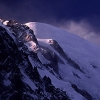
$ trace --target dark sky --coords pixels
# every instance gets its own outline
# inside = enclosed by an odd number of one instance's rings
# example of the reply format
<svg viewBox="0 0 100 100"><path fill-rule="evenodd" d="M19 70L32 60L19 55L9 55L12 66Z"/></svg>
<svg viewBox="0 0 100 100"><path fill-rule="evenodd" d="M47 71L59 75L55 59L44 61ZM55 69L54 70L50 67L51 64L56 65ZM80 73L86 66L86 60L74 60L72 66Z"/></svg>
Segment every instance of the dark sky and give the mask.
<svg viewBox="0 0 100 100"><path fill-rule="evenodd" d="M53 19L57 21L65 20L69 20L69 19L77 21L79 21L84 18L91 20L92 16L93 18L100 17L100 0L0 0L0 8L1 6L0 12L0 16L5 18L8 19L12 18L22 22L33 21L41 21L39 22L45 21L50 22L48 21Z"/></svg>
<svg viewBox="0 0 100 100"><path fill-rule="evenodd" d="M72 25L71 22L73 21L75 25L80 25L86 29L86 25L87 27L88 25L89 31L94 32L94 34L99 34L100 28L99 30L100 24L100 0L0 0L0 17L4 18L5 19L14 19L19 22L23 23L33 21L37 22L41 22L50 24L63 27L64 28L68 30L69 28L67 27L69 23L70 24L71 24L70 28ZM66 23L68 24L66 26L65 22ZM71 29L69 30L70 32L71 30Z"/></svg>

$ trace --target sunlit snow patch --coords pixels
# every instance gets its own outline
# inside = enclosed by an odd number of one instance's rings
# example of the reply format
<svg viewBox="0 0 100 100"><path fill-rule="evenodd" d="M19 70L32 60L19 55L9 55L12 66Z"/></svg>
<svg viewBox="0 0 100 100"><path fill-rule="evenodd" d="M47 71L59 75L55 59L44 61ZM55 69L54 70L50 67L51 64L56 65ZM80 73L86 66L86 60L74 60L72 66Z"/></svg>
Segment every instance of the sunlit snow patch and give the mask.
<svg viewBox="0 0 100 100"><path fill-rule="evenodd" d="M31 41L30 42L26 42L25 45L28 47L29 51L33 51L33 52L37 53L38 49L39 49L35 42Z"/></svg>
<svg viewBox="0 0 100 100"><path fill-rule="evenodd" d="M36 34L37 29L36 28L35 21L33 26L32 24L32 27L34 27L34 34ZM29 26L31 24L29 23L25 23L25 25Z"/></svg>
<svg viewBox="0 0 100 100"><path fill-rule="evenodd" d="M9 21L4 21L3 24L6 25L7 25Z"/></svg>

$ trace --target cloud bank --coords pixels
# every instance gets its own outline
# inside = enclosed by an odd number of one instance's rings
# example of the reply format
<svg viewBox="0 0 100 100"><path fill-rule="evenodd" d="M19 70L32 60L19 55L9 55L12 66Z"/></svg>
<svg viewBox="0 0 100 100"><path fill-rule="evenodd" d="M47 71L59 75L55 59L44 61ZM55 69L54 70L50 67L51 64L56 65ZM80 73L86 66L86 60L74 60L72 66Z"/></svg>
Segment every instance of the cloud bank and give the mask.
<svg viewBox="0 0 100 100"><path fill-rule="evenodd" d="M77 35L91 42L100 46L100 30L99 30L97 29L99 28L95 29L96 28L91 25L90 24L90 23L85 20L78 21L78 22L71 20L69 21L63 21L60 23L54 24L57 25L59 27L64 29L69 32Z"/></svg>

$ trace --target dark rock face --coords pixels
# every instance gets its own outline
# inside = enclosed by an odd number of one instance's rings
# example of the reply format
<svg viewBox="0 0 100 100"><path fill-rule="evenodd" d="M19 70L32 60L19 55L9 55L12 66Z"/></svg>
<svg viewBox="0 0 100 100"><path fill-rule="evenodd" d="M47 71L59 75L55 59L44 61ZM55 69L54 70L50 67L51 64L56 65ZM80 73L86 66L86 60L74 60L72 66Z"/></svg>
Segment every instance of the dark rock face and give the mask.
<svg viewBox="0 0 100 100"><path fill-rule="evenodd" d="M72 84L72 88L73 87L75 91L79 93L83 96L88 100L95 100L93 98L87 91L79 89L75 84Z"/></svg>
<svg viewBox="0 0 100 100"><path fill-rule="evenodd" d="M50 78L45 76L45 77L42 78L39 73L37 67L39 66L32 66L28 58L29 55L32 55L33 59L38 59L36 54L32 52L28 51L27 47L23 46L23 44L22 43L22 48L23 49L19 50L19 46L17 43L19 41L16 41L16 43L14 41L7 31L6 30L6 29L0 26L0 100L43 100L69 100L69 97L65 94L67 93L53 86ZM21 25L11 23L9 27L13 27L13 33L16 38L16 40L21 38L17 37L22 33L19 34L19 31L23 31L29 27L27 27L22 25L20 26ZM35 87L33 90L30 85L24 80L26 76L32 81ZM38 43L32 31L30 29L30 33L32 32L34 38L28 37L29 38L28 40L29 42L31 38L33 40L37 43L38 45ZM20 40L23 42L27 41L24 39L25 40ZM37 62L38 64L38 60L36 60ZM23 34L22 37L24 37Z"/></svg>

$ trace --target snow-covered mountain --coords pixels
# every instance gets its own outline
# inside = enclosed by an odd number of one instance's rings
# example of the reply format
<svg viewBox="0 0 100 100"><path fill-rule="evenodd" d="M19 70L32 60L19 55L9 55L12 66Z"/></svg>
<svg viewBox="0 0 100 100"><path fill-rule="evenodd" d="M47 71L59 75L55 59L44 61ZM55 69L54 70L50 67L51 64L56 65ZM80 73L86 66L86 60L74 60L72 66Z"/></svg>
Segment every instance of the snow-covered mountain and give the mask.
<svg viewBox="0 0 100 100"><path fill-rule="evenodd" d="M77 36L59 28L46 24L41 23L31 22L24 24L20 24L12 20L8 21L1 20L0 27L0 100L100 100L100 88L99 90L100 82L100 51L100 47L97 46Z"/></svg>

